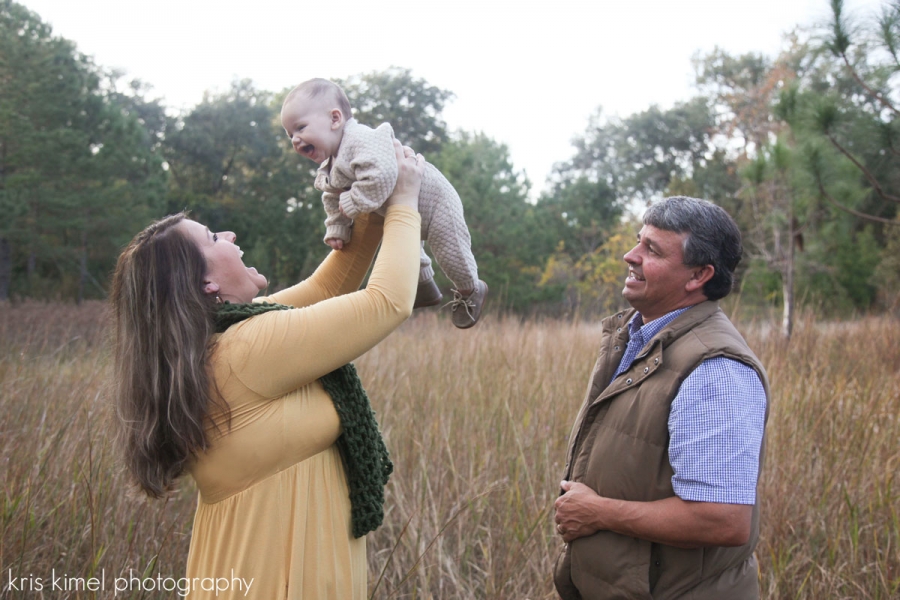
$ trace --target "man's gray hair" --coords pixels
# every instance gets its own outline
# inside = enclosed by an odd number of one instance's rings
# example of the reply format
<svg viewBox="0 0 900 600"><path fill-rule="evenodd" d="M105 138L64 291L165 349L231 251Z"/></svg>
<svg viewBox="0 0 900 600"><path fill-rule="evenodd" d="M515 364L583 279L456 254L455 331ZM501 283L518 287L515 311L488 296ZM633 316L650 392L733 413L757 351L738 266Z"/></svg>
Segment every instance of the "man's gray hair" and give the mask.
<svg viewBox="0 0 900 600"><path fill-rule="evenodd" d="M734 272L742 256L742 244L740 231L732 217L722 208L706 200L675 195L650 206L643 216L643 223L662 230L687 234L683 246L683 263L690 267L712 265L715 271L714 276L704 285L703 292L709 300L717 300L726 296L731 292L734 284Z"/></svg>

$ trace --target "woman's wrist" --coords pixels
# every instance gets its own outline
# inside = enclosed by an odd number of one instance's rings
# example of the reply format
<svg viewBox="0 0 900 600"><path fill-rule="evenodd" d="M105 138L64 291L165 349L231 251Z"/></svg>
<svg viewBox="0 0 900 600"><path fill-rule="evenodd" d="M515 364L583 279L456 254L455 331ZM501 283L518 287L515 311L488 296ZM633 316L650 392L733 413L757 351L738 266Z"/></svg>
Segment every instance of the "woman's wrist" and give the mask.
<svg viewBox="0 0 900 600"><path fill-rule="evenodd" d="M398 167L398 175L393 192L385 203L386 206L399 205L405 205L418 210L418 198L426 163L422 155L415 155L409 147L402 147L398 141L394 139L394 146Z"/></svg>
<svg viewBox="0 0 900 600"><path fill-rule="evenodd" d="M386 235L389 230L397 227L404 228L408 227L416 232L417 237L420 237L421 225L421 215L415 207L403 205L391 205L385 212L385 218L384 231Z"/></svg>
<svg viewBox="0 0 900 600"><path fill-rule="evenodd" d="M414 209L418 209L418 197L419 196L407 193L396 193L391 196L391 206L406 206Z"/></svg>
<svg viewBox="0 0 900 600"><path fill-rule="evenodd" d="M412 214L418 217L420 217L417 207L406 204L393 204L385 209L385 217L393 213L405 213Z"/></svg>

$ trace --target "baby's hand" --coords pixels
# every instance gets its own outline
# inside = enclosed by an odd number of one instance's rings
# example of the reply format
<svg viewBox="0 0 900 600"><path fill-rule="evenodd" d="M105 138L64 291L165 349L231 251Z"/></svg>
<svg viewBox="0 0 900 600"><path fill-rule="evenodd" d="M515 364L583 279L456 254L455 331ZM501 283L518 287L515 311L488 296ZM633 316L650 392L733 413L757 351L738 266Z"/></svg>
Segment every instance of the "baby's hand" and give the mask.
<svg viewBox="0 0 900 600"><path fill-rule="evenodd" d="M326 244L330 246L333 250L342 250L344 243L342 240L335 238L329 238L325 240Z"/></svg>

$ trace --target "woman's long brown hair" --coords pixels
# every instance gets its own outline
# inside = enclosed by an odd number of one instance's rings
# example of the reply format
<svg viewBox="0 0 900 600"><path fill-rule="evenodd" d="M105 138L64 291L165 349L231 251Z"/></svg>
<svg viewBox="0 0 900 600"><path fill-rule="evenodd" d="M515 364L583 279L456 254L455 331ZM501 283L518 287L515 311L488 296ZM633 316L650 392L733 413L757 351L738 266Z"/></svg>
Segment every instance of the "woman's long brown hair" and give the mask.
<svg viewBox="0 0 900 600"><path fill-rule="evenodd" d="M172 490L174 482L184 471L191 458L208 447L209 410L217 406L227 412L227 404L216 398L207 366L214 326L215 302L202 290L208 264L197 245L176 226L187 217L183 212L156 222L137 235L119 257L113 278L110 300L114 322L114 376L113 387L127 469L135 482L149 497L160 498Z"/></svg>

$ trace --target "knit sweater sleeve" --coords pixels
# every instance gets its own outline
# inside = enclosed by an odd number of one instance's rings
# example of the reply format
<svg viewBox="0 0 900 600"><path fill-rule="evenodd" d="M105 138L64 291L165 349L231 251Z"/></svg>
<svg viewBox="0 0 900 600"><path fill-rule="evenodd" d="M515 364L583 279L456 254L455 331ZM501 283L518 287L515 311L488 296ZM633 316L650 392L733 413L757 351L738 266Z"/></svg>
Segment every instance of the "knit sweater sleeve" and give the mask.
<svg viewBox="0 0 900 600"><path fill-rule="evenodd" d="M323 192L322 199L326 214L326 218L325 222L326 230L323 240L334 239L339 239L347 243L351 240L351 228L353 224L353 220L341 213L339 202L340 202L340 196L330 192Z"/></svg>
<svg viewBox="0 0 900 600"><path fill-rule="evenodd" d="M308 383L357 358L382 340L411 314L418 279L420 218L417 212L404 206L391 206L385 219L383 244L366 288L352 293L331 297L302 308L266 313L233 326L222 336L220 343L231 348L229 360L234 373L245 385L264 397L277 398ZM328 275L344 261L344 252L333 252L314 277ZM276 293L270 298L279 301L286 296Z"/></svg>
<svg viewBox="0 0 900 600"><path fill-rule="evenodd" d="M391 194L396 183L399 170L393 145L393 132L390 124L383 124L374 130L354 123L355 134L346 138L342 144L347 144L346 148L342 148L349 160L349 166L355 180L348 191L341 193L339 203L341 209L347 217L354 219L360 214L378 209Z"/></svg>
<svg viewBox="0 0 900 600"><path fill-rule="evenodd" d="M326 243L330 239L339 239L345 242L350 242L353 220L347 217L341 213L339 204L340 198L339 193L329 185L329 175L335 160L330 158L317 169L314 185L316 189L323 192L322 201L326 216L325 222L326 228L326 233L323 239Z"/></svg>

